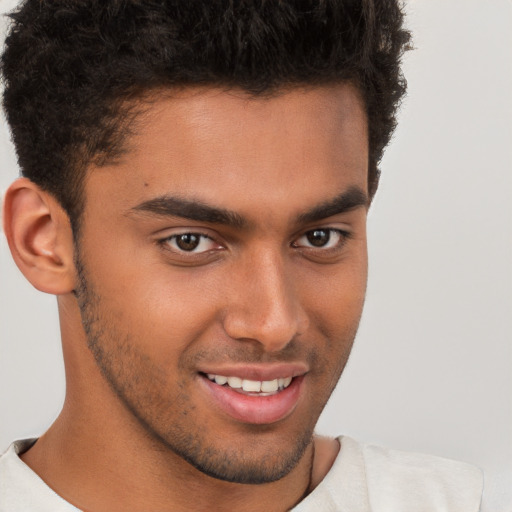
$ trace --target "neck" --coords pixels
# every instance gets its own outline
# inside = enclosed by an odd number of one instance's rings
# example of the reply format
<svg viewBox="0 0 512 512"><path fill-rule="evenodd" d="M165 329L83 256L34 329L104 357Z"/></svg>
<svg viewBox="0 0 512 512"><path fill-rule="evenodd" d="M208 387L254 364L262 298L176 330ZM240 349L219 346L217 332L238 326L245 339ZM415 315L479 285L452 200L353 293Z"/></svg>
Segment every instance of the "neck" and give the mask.
<svg viewBox="0 0 512 512"><path fill-rule="evenodd" d="M191 466L175 454L164 449L156 441L146 438L127 438L122 431L105 428L105 423L83 422L69 422L70 414L65 408L55 423L22 458L55 492L79 509L106 512L151 510L166 511L189 511L192 496L195 510L223 511L229 507L246 512L289 510L311 490L314 452L314 443L310 444L296 467L285 477L275 482L258 485L249 485L226 482L209 477Z"/></svg>
<svg viewBox="0 0 512 512"><path fill-rule="evenodd" d="M242 512L276 512L290 509L315 487L328 471L337 452L338 445L317 441L316 457L313 440L308 446L296 466L284 477L274 482L255 485L232 483L213 478L196 469L160 441L150 436L147 431L123 404L100 373L84 342L78 343L63 343L67 374L67 394L62 413L48 431L22 458L56 493L79 509L103 512L152 510L177 512L190 510L191 498L194 503L194 510L220 511L235 507ZM74 339L65 323L61 328L64 339Z"/></svg>

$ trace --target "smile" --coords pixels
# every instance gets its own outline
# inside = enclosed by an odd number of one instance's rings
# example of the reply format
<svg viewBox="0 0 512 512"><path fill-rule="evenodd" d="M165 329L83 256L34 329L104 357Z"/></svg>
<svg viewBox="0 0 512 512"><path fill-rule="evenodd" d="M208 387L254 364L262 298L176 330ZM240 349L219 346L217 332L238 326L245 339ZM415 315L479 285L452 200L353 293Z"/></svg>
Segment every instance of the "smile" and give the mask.
<svg viewBox="0 0 512 512"><path fill-rule="evenodd" d="M292 414L298 403L302 394L305 376L303 372L293 375L294 371L287 371L283 369L281 375L289 376L278 377L279 373L272 371L273 375L261 375L262 380L255 380L259 377L253 372L249 379L241 376L217 373L200 373L201 378L199 381L208 398L208 402L216 409L237 422L253 424L270 424L281 420Z"/></svg>
<svg viewBox="0 0 512 512"><path fill-rule="evenodd" d="M292 381L292 377L282 377L271 380L253 380L245 379L235 376L228 376L212 374L208 373L207 376L210 381L214 382L220 386L226 386L241 393L256 394L259 396L270 396L286 389Z"/></svg>

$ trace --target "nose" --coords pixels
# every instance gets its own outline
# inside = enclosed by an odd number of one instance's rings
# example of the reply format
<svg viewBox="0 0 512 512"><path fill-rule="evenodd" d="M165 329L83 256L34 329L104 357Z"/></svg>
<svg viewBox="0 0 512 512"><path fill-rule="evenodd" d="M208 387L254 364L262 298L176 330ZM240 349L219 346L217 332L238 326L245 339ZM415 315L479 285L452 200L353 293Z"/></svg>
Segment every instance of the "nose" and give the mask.
<svg viewBox="0 0 512 512"><path fill-rule="evenodd" d="M286 266L281 255L260 251L256 258L252 258L245 263L244 268L232 273L232 292L224 316L223 322L225 331L232 339L241 340L252 340L261 344L266 352L276 352L281 350L297 336L305 332L309 324L309 320L297 292L298 284L293 278L293 274Z"/></svg>

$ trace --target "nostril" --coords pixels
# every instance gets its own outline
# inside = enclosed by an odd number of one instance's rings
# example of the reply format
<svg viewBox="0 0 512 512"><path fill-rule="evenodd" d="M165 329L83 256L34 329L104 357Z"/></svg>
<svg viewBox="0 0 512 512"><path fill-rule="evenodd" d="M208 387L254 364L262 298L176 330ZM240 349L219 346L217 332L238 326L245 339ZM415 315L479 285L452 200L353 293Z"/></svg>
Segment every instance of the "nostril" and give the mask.
<svg viewBox="0 0 512 512"><path fill-rule="evenodd" d="M253 261L250 269L251 280L235 281L232 294L224 312L223 320L225 332L230 338L241 341L252 340L262 345L267 352L276 352L280 351L299 335L307 331L309 323L308 318L300 303L296 288L296 283L289 278L286 266L279 255L279 262L275 253L258 256L258 265Z"/></svg>

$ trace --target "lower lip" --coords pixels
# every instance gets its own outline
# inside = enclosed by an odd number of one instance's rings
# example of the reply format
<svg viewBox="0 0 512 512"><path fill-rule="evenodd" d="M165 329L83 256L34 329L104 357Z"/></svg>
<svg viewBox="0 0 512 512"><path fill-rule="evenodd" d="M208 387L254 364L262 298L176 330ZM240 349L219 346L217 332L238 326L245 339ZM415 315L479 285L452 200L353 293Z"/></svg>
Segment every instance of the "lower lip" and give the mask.
<svg viewBox="0 0 512 512"><path fill-rule="evenodd" d="M201 380L208 390L210 395L221 410L234 419L241 422L252 424L270 424L283 419L292 413L296 406L300 396L302 387L303 376L295 377L287 388L273 395L266 396L246 395L238 392L227 386L221 386L211 381L204 376L201 376Z"/></svg>

